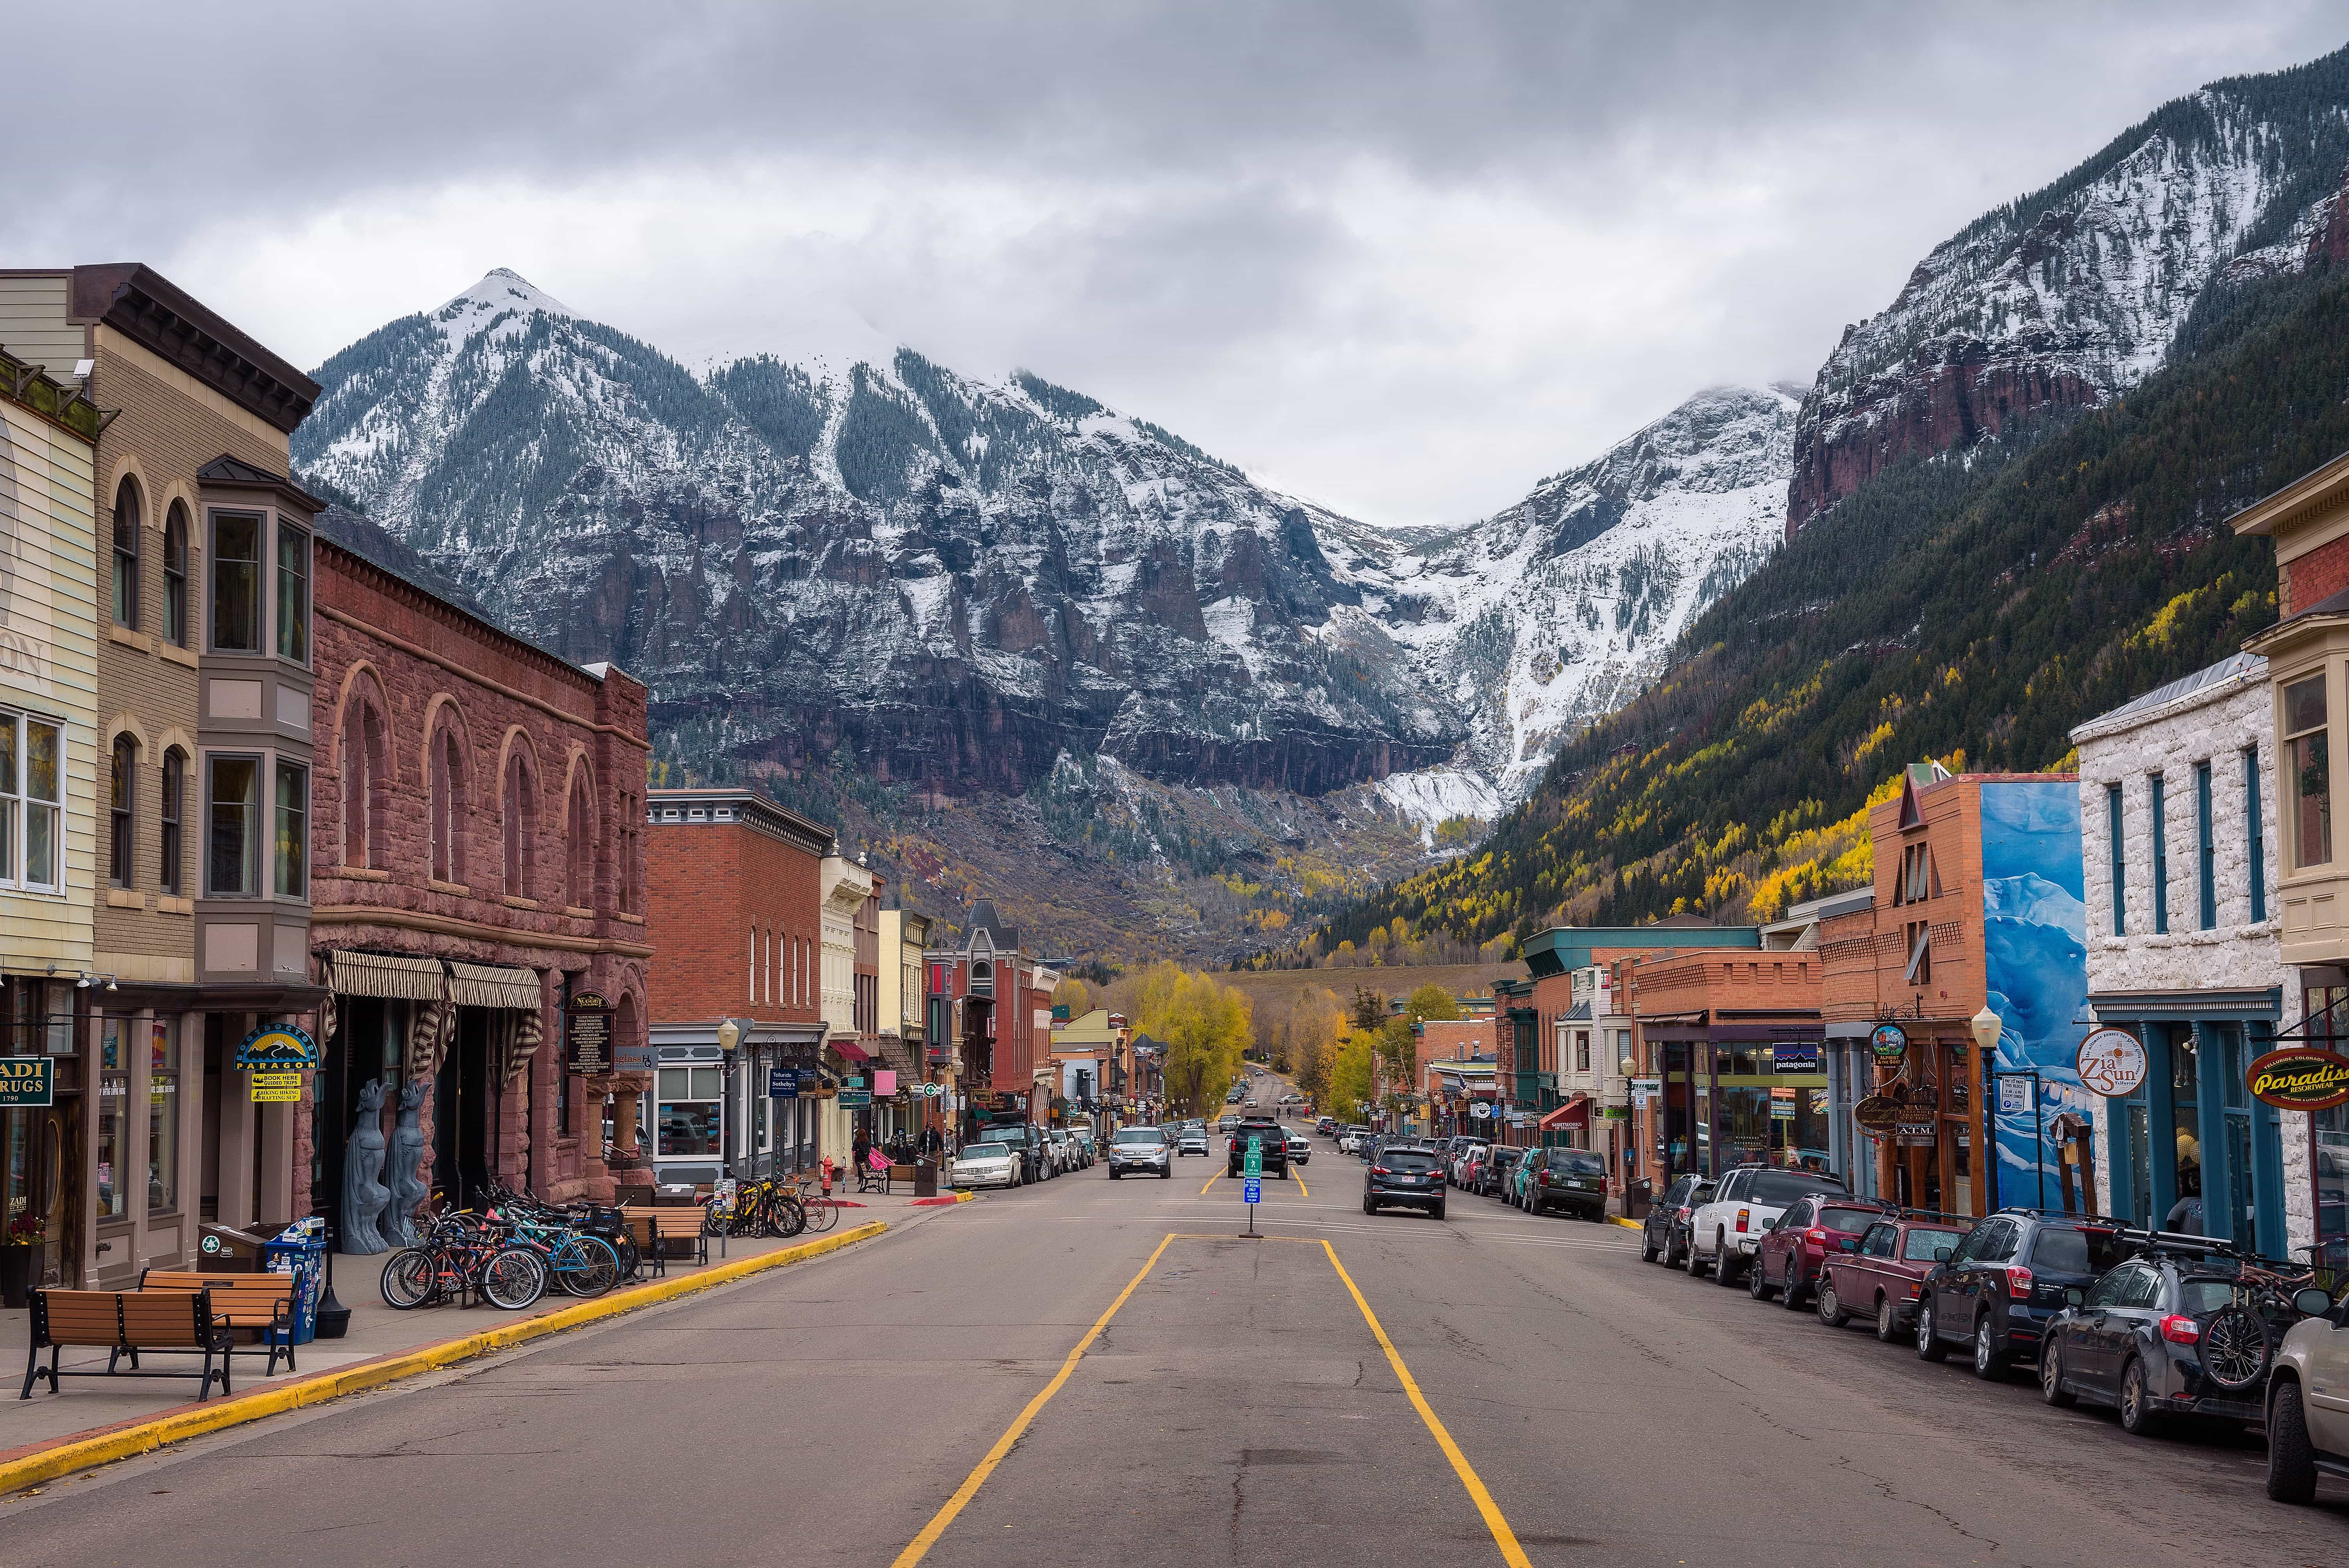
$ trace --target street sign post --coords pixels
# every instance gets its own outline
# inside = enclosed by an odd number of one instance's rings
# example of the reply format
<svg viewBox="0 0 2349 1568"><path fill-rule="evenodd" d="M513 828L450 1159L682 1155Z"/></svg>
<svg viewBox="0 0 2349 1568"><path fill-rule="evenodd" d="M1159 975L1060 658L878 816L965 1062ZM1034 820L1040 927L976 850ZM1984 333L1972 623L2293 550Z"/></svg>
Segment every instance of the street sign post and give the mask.
<svg viewBox="0 0 2349 1568"><path fill-rule="evenodd" d="M1261 1239L1255 1226L1255 1208L1260 1200L1262 1166L1262 1139L1260 1134L1250 1134L1244 1156L1243 1171L1244 1176L1243 1197L1247 1208L1247 1230L1241 1233L1243 1239Z"/></svg>

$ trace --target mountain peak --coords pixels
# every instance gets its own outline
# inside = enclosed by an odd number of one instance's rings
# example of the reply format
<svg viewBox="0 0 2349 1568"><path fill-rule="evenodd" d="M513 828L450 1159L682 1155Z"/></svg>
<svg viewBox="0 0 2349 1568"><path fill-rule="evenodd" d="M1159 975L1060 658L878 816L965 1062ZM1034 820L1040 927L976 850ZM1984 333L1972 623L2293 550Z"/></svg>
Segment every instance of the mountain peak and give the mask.
<svg viewBox="0 0 2349 1568"><path fill-rule="evenodd" d="M507 267L492 268L479 282L445 303L433 316L452 337L467 338L502 317L543 314L570 317L578 314Z"/></svg>

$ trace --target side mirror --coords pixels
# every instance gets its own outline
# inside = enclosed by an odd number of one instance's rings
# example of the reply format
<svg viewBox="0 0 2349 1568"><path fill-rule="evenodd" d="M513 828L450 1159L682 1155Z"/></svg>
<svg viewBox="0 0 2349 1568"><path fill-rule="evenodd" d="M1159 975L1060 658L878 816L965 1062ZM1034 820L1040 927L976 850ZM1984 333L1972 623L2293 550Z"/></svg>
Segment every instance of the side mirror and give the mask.
<svg viewBox="0 0 2349 1568"><path fill-rule="evenodd" d="M2065 1289L2064 1297L2067 1306L2079 1307L2085 1305L2085 1292L2076 1287Z"/></svg>
<svg viewBox="0 0 2349 1568"><path fill-rule="evenodd" d="M2305 1316L2322 1316L2330 1312L2333 1304L2329 1294L2324 1290L2312 1287L2297 1291L2292 1297L2293 1308Z"/></svg>

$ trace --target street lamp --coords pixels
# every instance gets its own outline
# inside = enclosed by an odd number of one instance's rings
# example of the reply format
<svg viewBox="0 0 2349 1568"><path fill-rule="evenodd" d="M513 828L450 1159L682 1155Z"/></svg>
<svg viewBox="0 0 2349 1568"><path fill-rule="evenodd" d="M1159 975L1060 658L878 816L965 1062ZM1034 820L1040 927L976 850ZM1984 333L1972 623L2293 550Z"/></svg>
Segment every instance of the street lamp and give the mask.
<svg viewBox="0 0 2349 1568"><path fill-rule="evenodd" d="M2002 1019L1997 1012L1986 1005L1982 1010L1970 1020L1971 1032L1979 1047L1986 1054L1994 1051L2002 1032Z"/></svg>
<svg viewBox="0 0 2349 1568"><path fill-rule="evenodd" d="M742 1032L733 1019L730 1017L722 1020L716 1033L722 1054L722 1070L729 1088L720 1103L726 1110L731 1110L737 1098L730 1082L736 1058L736 1048ZM746 1140L746 1128L730 1127L721 1135L721 1149L731 1149L739 1154ZM730 1114L725 1119L730 1123L735 1119Z"/></svg>

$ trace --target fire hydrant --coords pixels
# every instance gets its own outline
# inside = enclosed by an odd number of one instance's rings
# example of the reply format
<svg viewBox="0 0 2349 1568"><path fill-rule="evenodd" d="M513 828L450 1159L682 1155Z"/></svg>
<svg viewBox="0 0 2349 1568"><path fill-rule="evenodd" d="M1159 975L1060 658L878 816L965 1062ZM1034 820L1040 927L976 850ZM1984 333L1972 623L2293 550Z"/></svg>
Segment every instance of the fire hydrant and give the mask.
<svg viewBox="0 0 2349 1568"><path fill-rule="evenodd" d="M823 1194L828 1198L833 1189L834 1164L833 1156L824 1155L821 1161L820 1185Z"/></svg>

